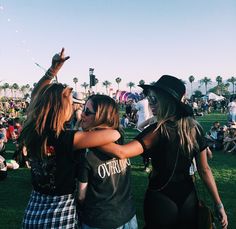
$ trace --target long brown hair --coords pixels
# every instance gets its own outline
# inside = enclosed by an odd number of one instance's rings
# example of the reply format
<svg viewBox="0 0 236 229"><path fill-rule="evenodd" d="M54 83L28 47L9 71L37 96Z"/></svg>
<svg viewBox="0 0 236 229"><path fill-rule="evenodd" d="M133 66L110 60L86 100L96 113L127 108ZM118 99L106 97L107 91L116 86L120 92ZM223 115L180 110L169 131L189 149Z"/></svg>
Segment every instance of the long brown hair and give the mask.
<svg viewBox="0 0 236 229"><path fill-rule="evenodd" d="M106 95L101 95L97 94L89 97L87 101L90 100L92 101L92 105L95 112L96 112L95 116L94 127L97 127L102 125L106 125L114 129L119 129L119 114L118 107L115 101L110 97Z"/></svg>
<svg viewBox="0 0 236 229"><path fill-rule="evenodd" d="M27 118L24 125L21 135L21 139L23 139L26 145L27 149L32 156L40 155L44 155L46 152L47 141L50 134L52 134L57 138L60 134L64 127L65 122L69 120L71 116L72 112L72 106L70 97L72 89L63 85L59 83L55 83L53 84L47 85L38 93L37 97L33 100L28 109Z"/></svg>

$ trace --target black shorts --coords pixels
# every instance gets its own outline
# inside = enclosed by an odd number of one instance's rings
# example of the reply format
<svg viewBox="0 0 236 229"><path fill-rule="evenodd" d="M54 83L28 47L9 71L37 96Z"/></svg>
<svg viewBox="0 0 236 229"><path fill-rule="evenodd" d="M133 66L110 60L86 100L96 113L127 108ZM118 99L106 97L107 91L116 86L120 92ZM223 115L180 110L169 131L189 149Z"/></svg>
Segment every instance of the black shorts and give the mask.
<svg viewBox="0 0 236 229"><path fill-rule="evenodd" d="M188 228L195 229L197 222L197 198L195 190L193 190L186 196L185 200L181 206L164 194L158 191L147 189L144 202L144 209L145 229L168 229L179 228L183 229Z"/></svg>

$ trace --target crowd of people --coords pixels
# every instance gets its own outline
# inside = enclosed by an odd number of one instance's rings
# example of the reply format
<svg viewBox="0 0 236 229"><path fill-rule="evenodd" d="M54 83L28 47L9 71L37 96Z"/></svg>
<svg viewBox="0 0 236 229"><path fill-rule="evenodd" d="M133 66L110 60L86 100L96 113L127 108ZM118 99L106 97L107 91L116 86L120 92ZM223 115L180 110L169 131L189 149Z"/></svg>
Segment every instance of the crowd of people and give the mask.
<svg viewBox="0 0 236 229"><path fill-rule="evenodd" d="M195 118L192 107L187 104L184 97L186 90L182 81L173 76L163 75L154 85L140 85L144 91L137 103L128 102L124 115L120 121L118 104L111 98L105 95L92 95L85 101L69 87L60 83L51 83L69 56L64 56L64 48L60 53L53 56L51 66L46 73L39 81L32 92L30 104L27 108L26 119L18 137L15 131L16 125L10 122L7 129L15 129L12 139L23 153L25 164L31 169L32 192L24 215L22 228L71 228L94 229L99 228L138 229L136 215L135 204L132 194L130 179L131 163L129 158L139 155L152 164L152 170L149 177L149 182L144 199L144 211L145 229L167 228L197 228L198 204L198 199L192 177L189 171L194 160L196 161L197 170L209 191L214 202L221 226L226 229L228 224L227 216L214 179L207 161L208 142L202 128ZM132 142L124 144L122 127L129 127L131 122L141 132Z"/></svg>
<svg viewBox="0 0 236 229"><path fill-rule="evenodd" d="M30 168L30 167L25 146L21 145L18 141L22 128L23 120L19 119L19 114L25 114L26 104L21 101L17 103L11 102L5 101L7 102L1 103L2 109L0 115L0 162L1 166L0 173L0 180L6 179L7 175L7 170L14 169L14 170L20 167L26 167ZM14 151L10 159L6 159L6 143L14 145L12 150ZM17 113L15 110L18 106Z"/></svg>
<svg viewBox="0 0 236 229"><path fill-rule="evenodd" d="M195 117L204 115L209 114L213 112L228 113L233 119L233 121L236 121L236 96L232 96L229 100L227 99L223 99L219 101L210 99L200 98L196 99L198 98L185 99L185 102L189 104L192 107L194 114ZM126 122L125 128L128 127L136 127L139 129L140 125L140 121L145 120L153 116L149 103L147 103L147 99L145 95L145 90L142 94L141 92L139 99L129 99L121 105L125 107L125 115L128 119Z"/></svg>
<svg viewBox="0 0 236 229"><path fill-rule="evenodd" d="M206 137L209 147L214 150L220 150L224 152L225 153L229 153L236 154L236 122L232 121L225 124L226 125L221 125L219 121L215 121L212 125L208 132L206 133Z"/></svg>

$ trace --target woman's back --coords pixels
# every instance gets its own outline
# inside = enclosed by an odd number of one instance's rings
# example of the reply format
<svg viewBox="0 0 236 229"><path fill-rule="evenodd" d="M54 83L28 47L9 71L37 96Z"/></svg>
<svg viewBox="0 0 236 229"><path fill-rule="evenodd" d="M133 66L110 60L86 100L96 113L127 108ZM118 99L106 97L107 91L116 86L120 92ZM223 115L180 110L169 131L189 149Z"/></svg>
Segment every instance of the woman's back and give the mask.
<svg viewBox="0 0 236 229"><path fill-rule="evenodd" d="M65 195L71 193L75 190L75 184L76 168L78 161L79 153L73 153L73 147L74 131L62 131L58 138L53 137L49 137L47 147L47 155L42 158L29 156L31 166L32 182L34 190L44 194L51 195Z"/></svg>
<svg viewBox="0 0 236 229"><path fill-rule="evenodd" d="M83 183L88 182L88 186L82 212L82 221L90 226L102 228L116 228L124 224L132 218L135 214L135 208L131 192L130 174L131 170L131 164L129 159L119 159L113 158L97 150L92 149L85 153L80 167L79 176L79 181Z"/></svg>
<svg viewBox="0 0 236 229"><path fill-rule="evenodd" d="M119 227L126 228L125 225L133 224L132 229L137 228L137 224L134 204L131 192L130 176L131 164L129 159L119 159L111 157L99 150L91 147L83 156L83 159L80 165L79 176L79 201L82 206L81 218L82 222L82 227L105 228L117 228ZM111 97L103 95L94 95L88 98L81 116L82 120L81 125L83 129L91 132L95 129L119 129L119 114L117 105ZM121 144L124 142L122 136L117 142Z"/></svg>

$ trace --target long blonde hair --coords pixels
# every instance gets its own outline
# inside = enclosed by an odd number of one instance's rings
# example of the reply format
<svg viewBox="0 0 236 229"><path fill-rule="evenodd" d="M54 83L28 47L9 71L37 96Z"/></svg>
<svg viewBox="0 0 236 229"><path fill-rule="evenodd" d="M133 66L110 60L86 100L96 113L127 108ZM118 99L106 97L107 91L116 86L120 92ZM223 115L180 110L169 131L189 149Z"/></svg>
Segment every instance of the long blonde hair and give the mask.
<svg viewBox="0 0 236 229"><path fill-rule="evenodd" d="M54 83L47 85L38 93L37 97L33 100L28 109L27 114L27 120L25 121L23 129L21 135L21 139L23 139L29 152L33 156L40 155L42 156L46 154L47 141L50 134L57 138L60 134L64 127L65 122L69 120L71 116L72 112L72 106L70 97L72 89L61 84Z"/></svg>
<svg viewBox="0 0 236 229"><path fill-rule="evenodd" d="M176 100L170 95L162 90L157 90L159 91L155 92L157 99L158 103L157 110L157 118L158 122L157 127L154 131L160 130L161 133L165 135L169 138L169 135L166 124L169 120L174 122L176 125L177 131L180 141L180 147L182 148L182 152L185 152L185 156L189 158L194 150L198 151L199 150L199 146L196 140L196 136L202 131L202 129L198 122L191 116L183 117L179 117L179 113L181 113L180 106Z"/></svg>

